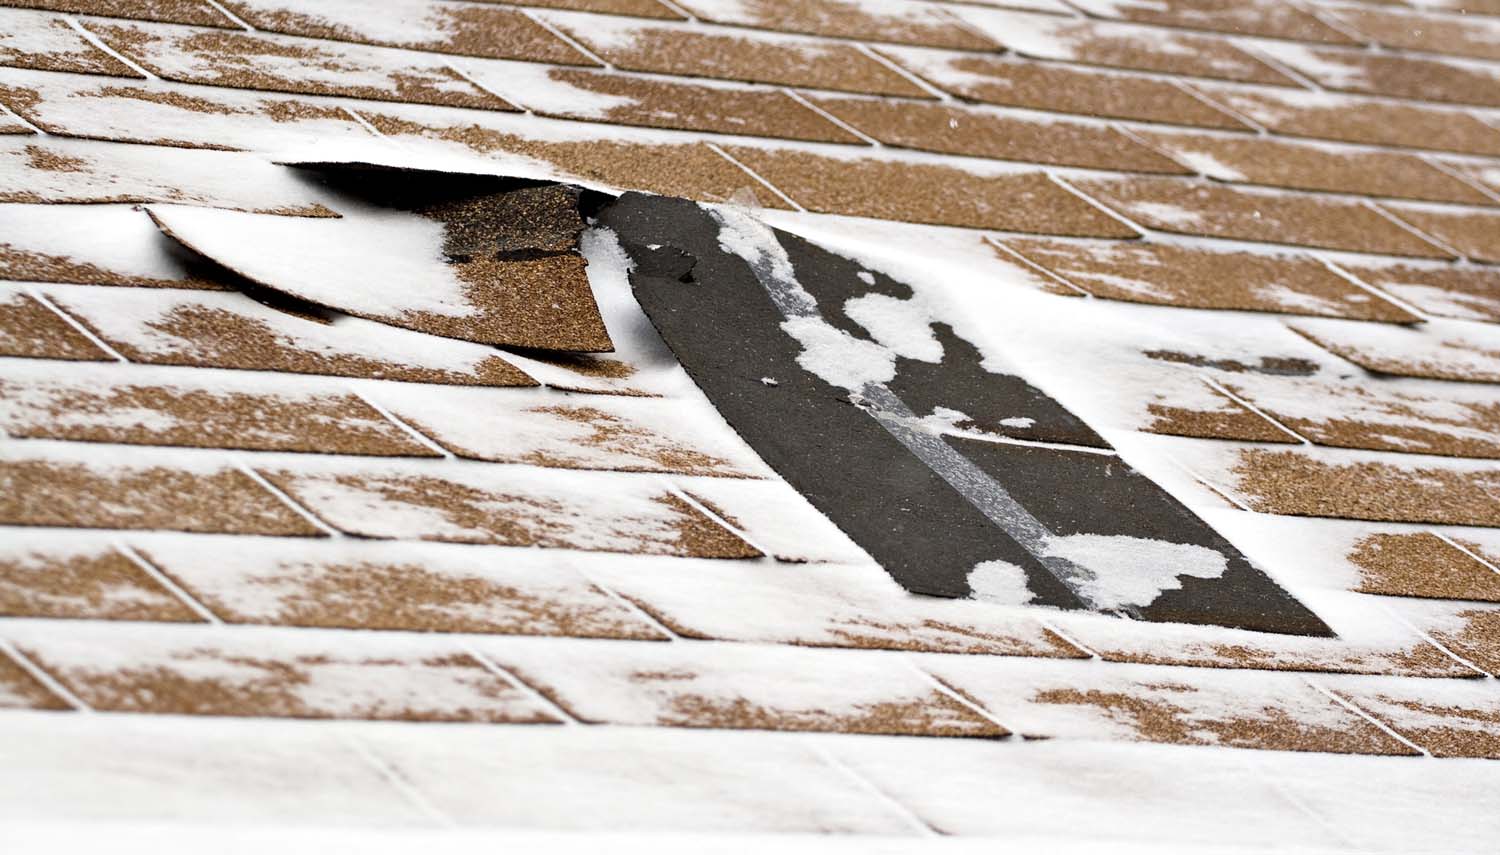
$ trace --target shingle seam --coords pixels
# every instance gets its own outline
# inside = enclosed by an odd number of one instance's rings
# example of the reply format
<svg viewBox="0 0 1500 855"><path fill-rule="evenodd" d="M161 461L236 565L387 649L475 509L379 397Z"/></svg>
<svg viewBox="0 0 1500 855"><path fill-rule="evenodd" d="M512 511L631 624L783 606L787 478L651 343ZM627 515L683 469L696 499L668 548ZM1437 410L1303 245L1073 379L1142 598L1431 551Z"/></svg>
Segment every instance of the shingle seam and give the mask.
<svg viewBox="0 0 1500 855"><path fill-rule="evenodd" d="M1060 638L1069 645L1088 655L1089 659L1102 660L1103 658L1100 653L1080 641L1070 633L1064 630L1053 621L1045 619L1036 619L1038 624Z"/></svg>
<svg viewBox="0 0 1500 855"><path fill-rule="evenodd" d="M1377 298L1385 301L1411 314L1425 322L1432 319L1431 315L1417 306L1393 295L1364 281L1329 258L1319 253L1311 253L1314 257L1333 273L1355 286Z"/></svg>
<svg viewBox="0 0 1500 855"><path fill-rule="evenodd" d="M117 541L112 545L124 556L191 611L210 624L222 626L225 622L193 596L165 571L153 564L132 547L123 541Z"/></svg>
<svg viewBox="0 0 1500 855"><path fill-rule="evenodd" d="M659 4L676 13L682 16L685 21L691 23L699 22L699 18L690 10L680 5L672 0L654 0Z"/></svg>
<svg viewBox="0 0 1500 855"><path fill-rule="evenodd" d="M812 752L829 768L869 794L892 811L919 836L928 837L941 837L941 833L912 809L882 789L873 781L846 764L824 744L824 740L819 738L808 738L806 743Z"/></svg>
<svg viewBox="0 0 1500 855"><path fill-rule="evenodd" d="M1373 200L1368 198L1361 200L1361 204L1438 249L1450 254L1456 259L1466 259L1467 255L1439 238L1402 219L1395 213L1384 208Z"/></svg>
<svg viewBox="0 0 1500 855"><path fill-rule="evenodd" d="M1203 374L1199 377L1208 387L1223 395L1267 422L1276 428L1304 445L1311 446L1312 442L1254 404L1233 391L1207 374Z"/></svg>
<svg viewBox="0 0 1500 855"><path fill-rule="evenodd" d="M772 558L774 554L763 545L759 543L740 527L736 526L708 507L686 490L664 475L660 480L662 487L675 497L684 502L758 551L766 558Z"/></svg>
<svg viewBox="0 0 1500 855"><path fill-rule="evenodd" d="M0 655L7 656L30 676L78 713L92 714L96 711L58 680L42 668L6 638L0 638Z"/></svg>
<svg viewBox="0 0 1500 855"><path fill-rule="evenodd" d="M523 114L531 115L535 112L529 106L514 98L508 96L495 87L484 83L470 74L467 70L451 59L442 59L442 65L479 90L489 94L510 106L519 109ZM547 66L551 68L565 68L562 66Z"/></svg>
<svg viewBox="0 0 1500 855"><path fill-rule="evenodd" d="M246 31L249 32L256 32L256 29L246 21L233 13L225 7L217 0L202 0L209 6L213 8L229 20Z"/></svg>
<svg viewBox="0 0 1500 855"><path fill-rule="evenodd" d="M1419 150L1415 156L1432 168L1443 173L1473 189L1496 203L1500 205L1500 192L1449 166L1437 155L1426 150Z"/></svg>
<svg viewBox="0 0 1500 855"><path fill-rule="evenodd" d="M329 525L259 473L249 464L238 458L234 462L235 467L250 478L259 486L306 521L315 528L332 538L341 538L346 537L343 532Z"/></svg>
<svg viewBox="0 0 1500 855"><path fill-rule="evenodd" d="M1242 39L1231 38L1225 40L1229 45L1255 60L1308 90L1316 92L1322 92L1326 91L1319 83L1263 51L1255 44Z"/></svg>
<svg viewBox="0 0 1500 855"><path fill-rule="evenodd" d="M1487 678L1495 679L1496 675L1489 672L1461 656L1420 628L1416 626L1383 601L1376 604L1385 611L1388 616L1406 628L1456 662Z"/></svg>
<svg viewBox="0 0 1500 855"><path fill-rule="evenodd" d="M594 63L608 70L615 70L614 65L568 34L541 15L528 8L516 8L519 12Z"/></svg>
<svg viewBox="0 0 1500 855"><path fill-rule="evenodd" d="M777 187L768 180L734 157L714 142L702 139L703 144L708 148L769 190L782 200L792 206L795 211L806 212L806 208Z"/></svg>
<svg viewBox="0 0 1500 855"><path fill-rule="evenodd" d="M386 135L382 133L371 123L364 117L353 109L343 105L339 105L339 109L373 136L383 139L389 139Z"/></svg>
<svg viewBox="0 0 1500 855"><path fill-rule="evenodd" d="M1434 536L1478 562L1496 574L1500 574L1500 567L1469 548L1442 532L1434 530L1428 530Z"/></svg>
<svg viewBox="0 0 1500 855"><path fill-rule="evenodd" d="M419 444L449 460L456 460L456 455L420 431L366 394L351 385L348 388L351 393Z"/></svg>
<svg viewBox="0 0 1500 855"><path fill-rule="evenodd" d="M143 66L112 48L96 35L87 29L74 16L64 16L63 20L82 37L94 47L120 62L128 68L148 80L156 81L162 79Z"/></svg>
<svg viewBox="0 0 1500 855"><path fill-rule="evenodd" d="M1042 170L1052 182L1111 218L1137 232L1137 238L1154 233L1154 230L1144 227L1127 216L1075 187L1052 169Z"/></svg>
<svg viewBox="0 0 1500 855"><path fill-rule="evenodd" d="M468 642L460 642L458 646L464 652L479 663L484 669L513 687L556 717L565 726L576 726L584 723L562 705L531 685Z"/></svg>
<svg viewBox="0 0 1500 855"><path fill-rule="evenodd" d="M1126 122L1116 120L1109 122L1108 128L1143 147L1190 171L1195 177L1206 177L1202 170L1196 169L1189 163L1182 160L1168 148L1140 135ZM1243 137L1242 133L1226 130L1226 134ZM1129 172L1126 170L1107 170L1112 171Z"/></svg>
<svg viewBox="0 0 1500 855"><path fill-rule="evenodd" d="M1186 474L1194 481L1238 510L1253 513L1258 513L1240 498L1234 495L1233 491L1226 489L1196 471L1181 461L1175 458L1171 458L1170 462L1178 469Z"/></svg>
<svg viewBox="0 0 1500 855"><path fill-rule="evenodd" d="M1335 692L1309 677L1303 677L1303 681L1309 686L1335 703L1353 713L1405 746L1420 753L1425 758L1432 759L1433 755L1429 750L1402 735L1385 723Z"/></svg>
<svg viewBox="0 0 1500 855"><path fill-rule="evenodd" d="M1318 7L1303 3L1293 3L1292 5L1331 29L1335 30L1348 37L1358 41L1360 47L1370 48L1378 46L1378 40L1360 31L1353 25L1337 16L1338 8Z"/></svg>
<svg viewBox="0 0 1500 855"><path fill-rule="evenodd" d="M1273 136L1272 132L1265 126L1248 115L1227 105L1217 101L1207 94L1199 91L1187 82L1175 79L1168 82L1174 87L1196 100L1245 124L1260 136ZM1183 126L1176 123L1158 123L1175 127Z"/></svg>
<svg viewBox="0 0 1500 855"><path fill-rule="evenodd" d="M930 83L919 75L906 69L898 63L882 54L868 44L862 42L858 42L853 45L856 50L907 80L909 82L941 101L952 102L956 99L948 92Z"/></svg>
<svg viewBox="0 0 1500 855"><path fill-rule="evenodd" d="M663 634L667 641L678 641L686 639L665 622L632 598L622 595L611 587L603 584L590 574L580 568L575 568L575 572L589 585L623 608L644 623Z"/></svg>
<svg viewBox="0 0 1500 855"><path fill-rule="evenodd" d="M429 800L418 787L404 777L397 769L375 753L356 734L340 729L335 731L340 739L370 768L411 805L441 827L455 827L459 824Z"/></svg>
<svg viewBox="0 0 1500 855"><path fill-rule="evenodd" d="M1009 735L997 738L1001 740L1011 740L1016 738L1017 731L1000 720L992 713L965 693L959 690L940 677L922 668L906 654L898 653L894 655L901 660L903 664L916 672L936 691L943 696L959 704L964 708L988 722L1003 729Z"/></svg>
<svg viewBox="0 0 1500 855"><path fill-rule="evenodd" d="M795 102L843 130L857 137L868 145L877 148L885 147L879 140L865 133L851 124L841 119L809 100L790 87L782 87L780 91Z"/></svg>
<svg viewBox="0 0 1500 855"><path fill-rule="evenodd" d="M13 120L29 129L34 133L43 136L51 136L51 134L36 125L11 109L4 103L0 101L0 117L5 117Z"/></svg>
<svg viewBox="0 0 1500 855"><path fill-rule="evenodd" d="M119 363L130 363L127 359L81 322L71 316L56 305L44 294L40 290L32 288L24 288L23 292L59 317L71 327L82 335L91 343Z"/></svg>
<svg viewBox="0 0 1500 855"><path fill-rule="evenodd" d="M1012 257L1033 271L1074 291L1084 298L1095 299L1095 295L1075 283L1029 259L1023 254L990 235L985 235L983 239L996 249Z"/></svg>

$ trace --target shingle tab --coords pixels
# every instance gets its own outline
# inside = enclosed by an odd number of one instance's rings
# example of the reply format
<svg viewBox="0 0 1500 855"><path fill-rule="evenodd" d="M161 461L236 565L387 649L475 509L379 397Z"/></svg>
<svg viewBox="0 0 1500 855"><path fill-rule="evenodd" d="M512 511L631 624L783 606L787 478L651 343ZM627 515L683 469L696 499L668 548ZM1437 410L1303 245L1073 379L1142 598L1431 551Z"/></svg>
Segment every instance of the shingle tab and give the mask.
<svg viewBox="0 0 1500 855"><path fill-rule="evenodd" d="M0 554L0 615L41 618L73 618L175 622L193 622L203 620L118 549L100 544L68 543L64 538L30 537L12 531L6 533L4 550Z"/></svg>

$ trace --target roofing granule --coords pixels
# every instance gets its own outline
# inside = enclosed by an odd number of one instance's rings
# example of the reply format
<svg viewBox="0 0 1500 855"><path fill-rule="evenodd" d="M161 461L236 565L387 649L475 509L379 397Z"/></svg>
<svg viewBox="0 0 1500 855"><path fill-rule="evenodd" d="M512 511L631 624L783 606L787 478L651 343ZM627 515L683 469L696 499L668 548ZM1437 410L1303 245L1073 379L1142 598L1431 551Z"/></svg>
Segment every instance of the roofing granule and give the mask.
<svg viewBox="0 0 1500 855"><path fill-rule="evenodd" d="M1357 590L1368 593L1403 596L1500 602L1500 574L1431 532L1370 534L1355 544L1347 559L1361 570L1361 578ZM1465 544L1473 552L1475 547Z"/></svg>
<svg viewBox="0 0 1500 855"><path fill-rule="evenodd" d="M108 361L112 358L56 313L26 294L16 293L0 294L0 353L7 356L90 361Z"/></svg>
<svg viewBox="0 0 1500 855"><path fill-rule="evenodd" d="M34 549L27 551L9 551L0 558L0 615L41 618L60 618L176 622L197 622L203 620L121 553L111 548L97 549L77 547L70 549Z"/></svg>

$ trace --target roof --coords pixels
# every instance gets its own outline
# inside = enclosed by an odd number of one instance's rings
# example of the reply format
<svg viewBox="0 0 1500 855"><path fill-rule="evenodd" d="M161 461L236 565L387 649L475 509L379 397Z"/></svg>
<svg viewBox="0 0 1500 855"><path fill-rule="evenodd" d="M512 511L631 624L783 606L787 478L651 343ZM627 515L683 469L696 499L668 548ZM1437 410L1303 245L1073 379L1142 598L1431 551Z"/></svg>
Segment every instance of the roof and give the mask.
<svg viewBox="0 0 1500 855"><path fill-rule="evenodd" d="M1492 851L1500 819L1500 206L1500 5L1480 0L809 0L131 0L0 0L0 766L0 840L40 845L253 846L591 846L950 848L1013 845L1207 851Z"/></svg>

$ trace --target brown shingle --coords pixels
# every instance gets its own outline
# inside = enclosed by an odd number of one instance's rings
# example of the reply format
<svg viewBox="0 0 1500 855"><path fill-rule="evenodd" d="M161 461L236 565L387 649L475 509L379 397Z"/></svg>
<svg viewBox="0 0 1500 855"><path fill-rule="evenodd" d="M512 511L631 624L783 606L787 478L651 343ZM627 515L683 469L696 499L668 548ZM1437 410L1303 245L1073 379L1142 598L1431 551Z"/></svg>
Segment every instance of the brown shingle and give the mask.
<svg viewBox="0 0 1500 855"><path fill-rule="evenodd" d="M37 204L33 205L0 205L0 231L6 234L0 241L0 278L19 281L221 290L236 288L233 278L214 265L179 249L173 242L164 239L142 212L126 206ZM110 234L111 240L98 240L102 234Z"/></svg>
<svg viewBox="0 0 1500 855"><path fill-rule="evenodd" d="M1475 62L1453 61L1383 53L1298 46L1279 44L1262 46L1266 52L1329 89L1431 101L1500 107L1500 68Z"/></svg>
<svg viewBox="0 0 1500 855"><path fill-rule="evenodd" d="M807 38L773 37L761 33L637 24L624 25L618 22L581 15L555 18L556 23L607 61L620 69L808 87L871 94L931 98L925 90L848 43Z"/></svg>
<svg viewBox="0 0 1500 855"><path fill-rule="evenodd" d="M1417 463L1400 465L1383 458L1317 456L1292 450L1240 449L1227 473L1231 491L1256 511L1286 515L1331 517L1377 521L1489 526L1500 526L1500 472Z"/></svg>
<svg viewBox="0 0 1500 855"><path fill-rule="evenodd" d="M202 0L5 0L5 6L40 9L123 18L199 25L231 29L235 27L233 22Z"/></svg>
<svg viewBox="0 0 1500 855"><path fill-rule="evenodd" d="M1116 170L1174 174L1186 174L1189 170L1106 126L1076 122L1025 119L991 110L875 99L817 97L813 102L843 121L889 146L997 159Z"/></svg>
<svg viewBox="0 0 1500 855"><path fill-rule="evenodd" d="M1419 237L1360 202L1309 195L1264 191L1258 192L1172 178L1133 178L1112 180L1076 180L1074 185L1146 226L1177 233L1354 251L1434 258L1450 258L1451 254Z"/></svg>
<svg viewBox="0 0 1500 855"><path fill-rule="evenodd" d="M132 289L84 290L79 288L54 297L129 360L142 363L265 370L460 385L531 386L537 383L491 348L416 334L357 318L340 317L325 325L268 308L238 293L151 292Z"/></svg>
<svg viewBox="0 0 1500 855"><path fill-rule="evenodd" d="M683 16L655 0L528 0L526 5L534 7L604 13L613 15L682 20ZM476 2L493 3L502 3L506 0L476 0Z"/></svg>
<svg viewBox="0 0 1500 855"><path fill-rule="evenodd" d="M1368 593L1412 597L1477 600L1500 602L1500 575L1446 540L1428 532L1409 533L1377 533L1360 538L1347 559L1359 568L1361 576L1357 590ZM1472 551L1476 551L1475 545L1465 544Z"/></svg>
<svg viewBox="0 0 1500 855"><path fill-rule="evenodd" d="M1447 326L1437 328L1432 324L1413 329L1390 328L1366 329L1322 325L1294 324L1290 328L1314 343L1374 373L1399 376L1474 382L1500 383L1500 340L1476 334L1485 332L1483 327L1470 331Z"/></svg>
<svg viewBox="0 0 1500 855"><path fill-rule="evenodd" d="M131 463L99 463L12 455L0 462L0 521L15 525L172 530L319 537L320 531L241 471L228 466L203 462L188 468L173 464L154 465L131 457Z"/></svg>
<svg viewBox="0 0 1500 855"><path fill-rule="evenodd" d="M778 31L969 50L994 50L995 43L961 24L938 7L908 0L882 3L869 0L805 0L795 3L784 3L777 0L683 0L677 3L699 18L716 23L738 25Z"/></svg>
<svg viewBox="0 0 1500 855"><path fill-rule="evenodd" d="M20 617L65 618L178 622L194 622L202 620L126 556L112 548L31 544L22 543L0 555L0 614Z"/></svg>
<svg viewBox="0 0 1500 855"><path fill-rule="evenodd" d="M1418 612L1402 611L1413 616L1418 625L1438 642L1461 657L1492 675L1500 674L1500 608L1463 604L1441 603L1436 605L1435 621Z"/></svg>
<svg viewBox="0 0 1500 855"><path fill-rule="evenodd" d="M266 471L265 476L340 530L362 536L719 558L759 557L758 552L679 498L648 482L595 480L600 474L508 467L503 471L454 464L429 468L328 471Z"/></svg>
<svg viewBox="0 0 1500 855"><path fill-rule="evenodd" d="M1249 129L1244 122L1194 96L1174 81L1103 70L979 54L881 47L880 52L943 89L962 98L1001 105L1105 117L1238 130Z"/></svg>
<svg viewBox="0 0 1500 855"><path fill-rule="evenodd" d="M144 384L112 382L101 376L88 383L14 378L0 379L0 426L12 437L130 444L314 452L361 455L436 457L438 453L420 444L355 395L300 392L253 392L222 388L222 384Z"/></svg>
<svg viewBox="0 0 1500 855"><path fill-rule="evenodd" d="M28 295L18 293L0 294L0 355L53 359L96 361L107 361L112 358L55 313Z"/></svg>
<svg viewBox="0 0 1500 855"><path fill-rule="evenodd" d="M1112 243L1073 243L1035 239L1007 239L1005 244L1030 260L1095 296L1129 301L1197 308L1234 309L1329 316L1402 323L1420 319L1392 303L1374 297L1317 261L1303 256L1217 251L1164 244Z"/></svg>
<svg viewBox="0 0 1500 855"><path fill-rule="evenodd" d="M1196 88L1211 99L1233 109L1273 131L1285 135L1500 156L1500 131L1468 113L1418 104L1391 102L1327 93L1193 83Z"/></svg>
<svg viewBox="0 0 1500 855"><path fill-rule="evenodd" d="M1393 10L1341 6L1327 11L1330 15L1384 46L1426 52L1493 60L1500 60L1500 23L1478 15L1458 16L1420 13L1406 10Z"/></svg>
<svg viewBox="0 0 1500 855"><path fill-rule="evenodd" d="M257 29L291 35L493 58L580 65L597 65L519 10L506 6L445 2L441 0L382 0L380 14L375 16L367 4L345 0L317 3L315 14L304 11L305 5L288 0L223 0L226 7Z"/></svg>
<svg viewBox="0 0 1500 855"><path fill-rule="evenodd" d="M107 44L160 77L180 82L249 89L499 110L515 110L510 104L469 82L439 57L380 48L291 38L268 34L190 29L164 25L91 23L91 30Z"/></svg>
<svg viewBox="0 0 1500 855"><path fill-rule="evenodd" d="M538 114L630 125L836 143L863 144L862 140L778 90L689 83L577 69L552 68L547 73L551 81L604 99L612 105L602 109L581 106L569 109L569 97L554 101L544 91L528 104ZM526 102L525 94L516 96Z"/></svg>
<svg viewBox="0 0 1500 855"><path fill-rule="evenodd" d="M1471 320L1500 321L1500 270L1485 267L1394 263L1375 264L1344 260L1339 263L1341 267L1361 280L1415 306L1422 311L1433 315Z"/></svg>
<svg viewBox="0 0 1500 855"><path fill-rule="evenodd" d="M30 674L8 656L0 652L0 709L19 709L66 710L70 708L63 700L57 697Z"/></svg>
<svg viewBox="0 0 1500 855"><path fill-rule="evenodd" d="M1329 689L1438 757L1467 757L1500 758L1500 703L1489 686L1471 681L1457 682L1445 681L1435 687L1425 681L1359 679L1330 682Z"/></svg>
<svg viewBox="0 0 1500 855"><path fill-rule="evenodd" d="M471 151L487 154L504 153L538 159L578 178L617 187L708 201L747 200L766 207L781 208L789 207L755 179L703 143L646 143L599 139L564 141L530 138L477 125L428 125L397 116L374 113L365 115L381 133L397 137L426 138L460 145Z"/></svg>
<svg viewBox="0 0 1500 855"><path fill-rule="evenodd" d="M1472 259L1485 262L1500 263L1500 214L1490 212L1392 204L1387 204L1385 208L1403 220L1430 234Z"/></svg>
<svg viewBox="0 0 1500 855"><path fill-rule="evenodd" d="M1359 44L1357 40L1330 26L1308 11L1280 0L1168 0L1149 4L1121 3L1116 0L1071 0L1072 4L1091 15L1133 22L1222 32L1237 35L1252 35L1301 41L1337 44Z"/></svg>
<svg viewBox="0 0 1500 855"><path fill-rule="evenodd" d="M733 146L729 152L806 208L820 212L925 223L1039 233L1105 237L1135 237L1135 232L1036 172L984 175L949 166L894 160L838 158L788 149L772 150ZM918 188L933 188L919 193Z"/></svg>
<svg viewBox="0 0 1500 855"><path fill-rule="evenodd" d="M421 641L325 640L301 633L297 636L212 634L114 625L27 638L17 643L95 710L165 714L508 723L552 723L558 720L528 695L466 654Z"/></svg>
<svg viewBox="0 0 1500 855"><path fill-rule="evenodd" d="M1142 132L1141 136L1211 178L1231 182L1344 193L1482 205L1493 204L1493 200L1470 185L1411 155L1284 142L1263 137L1218 136L1177 133Z"/></svg>
<svg viewBox="0 0 1500 855"><path fill-rule="evenodd" d="M67 72L137 78L143 76L114 57L92 44L61 17L41 12L17 11L0 9L0 66L55 72Z"/></svg>

